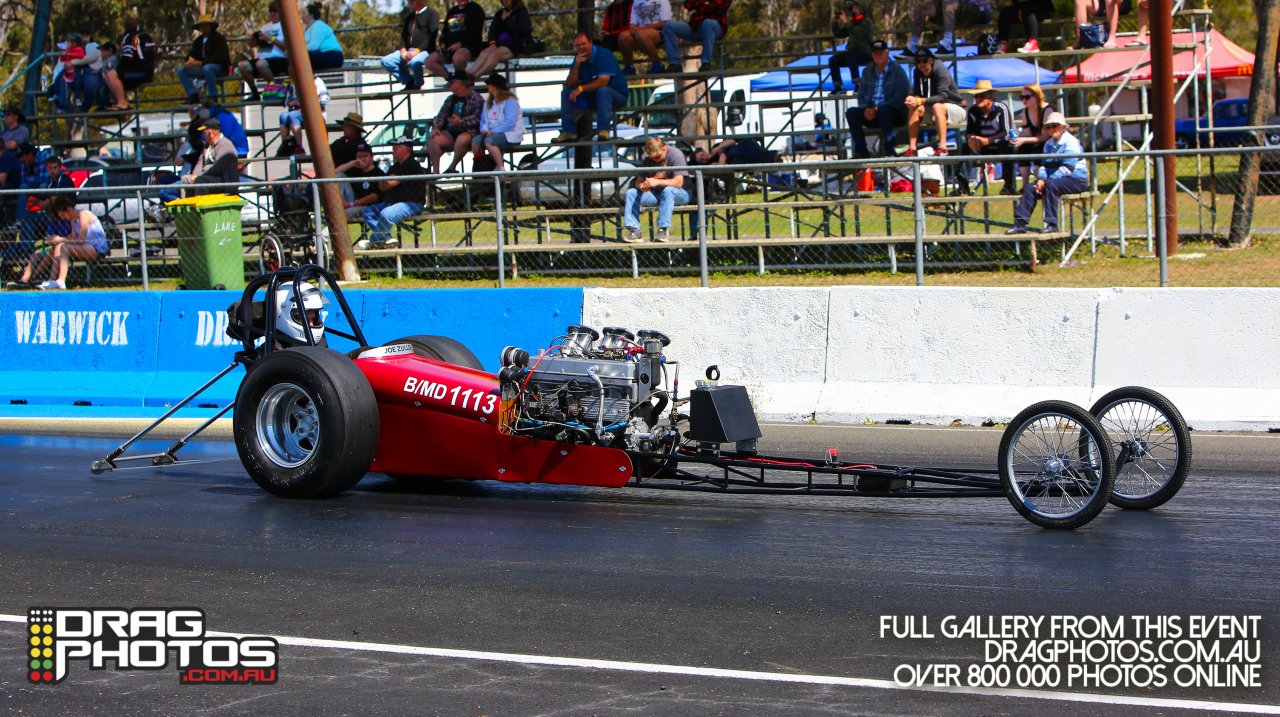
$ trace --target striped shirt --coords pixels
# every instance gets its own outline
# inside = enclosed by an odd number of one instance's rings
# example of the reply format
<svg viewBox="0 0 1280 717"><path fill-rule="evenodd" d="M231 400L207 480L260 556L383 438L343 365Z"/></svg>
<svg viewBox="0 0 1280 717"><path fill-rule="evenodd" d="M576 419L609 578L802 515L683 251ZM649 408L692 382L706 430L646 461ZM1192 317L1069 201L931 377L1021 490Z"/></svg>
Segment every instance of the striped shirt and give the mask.
<svg viewBox="0 0 1280 717"><path fill-rule="evenodd" d="M1000 102L993 102L989 112L984 114L980 107L976 104L969 107L967 111L966 134L972 136L980 136L997 143L1004 142L1010 142L1017 134L1017 130L1012 113L1007 104Z"/></svg>

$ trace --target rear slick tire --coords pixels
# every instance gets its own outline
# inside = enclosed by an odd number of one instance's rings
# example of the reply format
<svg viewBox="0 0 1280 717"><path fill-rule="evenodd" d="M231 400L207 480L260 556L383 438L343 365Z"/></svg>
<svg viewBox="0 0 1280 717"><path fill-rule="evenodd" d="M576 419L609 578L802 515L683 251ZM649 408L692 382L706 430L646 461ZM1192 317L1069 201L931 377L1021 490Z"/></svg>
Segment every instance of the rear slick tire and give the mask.
<svg viewBox="0 0 1280 717"><path fill-rule="evenodd" d="M1114 451L1105 431L1092 414L1073 404L1063 401L1044 401L1026 408L1007 425L999 449L999 474L1006 496L1017 512L1034 524L1051 529L1073 529L1088 523L1104 509L1110 497L1115 474Z"/></svg>
<svg viewBox="0 0 1280 717"><path fill-rule="evenodd" d="M1141 386L1130 386L1112 390L1099 399L1090 410L1108 434L1116 451L1116 478L1110 502L1123 509L1146 510L1162 505L1179 492L1190 470L1192 455L1190 432L1185 421L1173 403L1156 391Z"/></svg>
<svg viewBox="0 0 1280 717"><path fill-rule="evenodd" d="M305 346L272 351L254 364L238 389L233 420L233 434L238 454L247 472L260 487L274 495L289 498L323 498L335 496L355 486L367 472L376 452L379 436L378 406L371 386L356 365L342 354L325 348Z"/></svg>

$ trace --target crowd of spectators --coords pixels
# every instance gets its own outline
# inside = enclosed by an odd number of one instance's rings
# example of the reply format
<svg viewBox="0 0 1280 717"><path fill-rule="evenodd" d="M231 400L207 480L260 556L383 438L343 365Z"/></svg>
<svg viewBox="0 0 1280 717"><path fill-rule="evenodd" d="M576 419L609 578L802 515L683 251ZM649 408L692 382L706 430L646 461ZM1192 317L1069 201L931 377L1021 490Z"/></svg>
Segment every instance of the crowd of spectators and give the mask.
<svg viewBox="0 0 1280 717"><path fill-rule="evenodd" d="M934 157L955 151L966 158L1020 153L1061 155L1050 162L1000 160L1004 194L1021 195L1014 232L1025 231L1032 209L1044 199L1046 227L1056 227L1056 198L1079 189L1087 176L1079 144L1037 84L1022 88L1020 122L986 79L978 83L967 106L946 64L921 42L929 20L942 25L938 54L955 53L958 28L989 23L997 16L992 0L913 0L906 51L915 64L910 76L877 33L864 0L837 0L830 29L837 44L828 63L834 96L846 92L845 69L859 100L845 115L854 158L869 158L868 130L878 131L880 156L895 156L899 130L906 128L906 157L919 154L924 131L932 136ZM424 0L407 0L396 49L379 60L386 72L409 91L421 89L428 73L445 79L448 91L422 145L406 135L391 142L392 161L386 172L376 164L359 113L348 113L331 147L349 219L365 221L370 233L358 248L395 247L392 227L421 212L428 201L428 182L411 178L428 173L455 172L468 152L498 171L507 170L510 153L524 142L524 112L501 67L512 59L541 50L525 0L500 0L491 18L475 0L454 0L442 16ZM644 75L681 74L686 67L680 41L701 47L692 72L706 73L729 26L730 0L685 0L677 20L669 0L613 0L604 10L598 38L582 32L573 38L574 57L561 94L561 131L552 143L613 139L616 111L628 101L628 77L640 74L637 57L648 60ZM222 80L236 76L254 101L281 99L279 157L303 153L303 117L295 88L288 83L289 60L277 2L267 5L267 21L248 37L248 56L234 63L216 17L203 13L192 26L197 34L176 74L192 106L192 123L180 182L161 196L200 191L199 184L236 183L248 142L233 115L220 107ZM65 39L50 89L59 111L129 110L127 92L155 79L156 44L131 16L118 43L96 41L87 24ZM769 164L780 159L753 137L727 138L687 158L679 147L652 136L645 143L641 165L652 170L638 176L624 194L624 242L640 241L640 208L657 207L654 241L669 241L674 207L689 202L688 165ZM23 282L49 269L48 289L65 281L65 262L99 251L97 230L51 201L35 192L4 211L15 220L39 213L50 237L59 237L59 253L30 258ZM10 107L0 130L0 185L35 189L61 186L69 180L52 157L39 168L21 110ZM1141 24L1137 43L1146 42L1148 0L1075 0L1081 43L1116 44L1116 19L1136 6ZM1039 51L1039 24L1054 12L1049 0L1013 0L998 12L998 50L1007 51L1018 23L1027 36L1019 52ZM302 12L307 53L315 72L342 67L345 52L316 2ZM972 161L957 165L954 194L969 194ZM838 140L827 123L815 138L814 148L833 147ZM594 119L594 135L579 137L580 119ZM323 108L329 97L322 78L315 85ZM33 243L34 224L28 220L22 240ZM419 148L429 158L425 168L413 156ZM1100 18L1107 23L1094 29L1087 21ZM475 91L481 76L485 93Z"/></svg>

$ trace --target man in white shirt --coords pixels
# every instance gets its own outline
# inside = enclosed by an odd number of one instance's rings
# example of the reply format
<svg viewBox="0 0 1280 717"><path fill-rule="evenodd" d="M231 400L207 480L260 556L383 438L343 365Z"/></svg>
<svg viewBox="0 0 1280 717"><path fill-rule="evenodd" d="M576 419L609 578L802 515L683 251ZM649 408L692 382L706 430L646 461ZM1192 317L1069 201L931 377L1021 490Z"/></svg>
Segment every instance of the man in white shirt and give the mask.
<svg viewBox="0 0 1280 717"><path fill-rule="evenodd" d="M287 73L289 64L285 51L284 34L280 20L278 3L273 2L268 6L269 22L247 39L255 54L255 60L243 60L238 63L238 74L249 90L252 101L260 101L261 97L254 78L260 78L269 83L273 81L277 75Z"/></svg>

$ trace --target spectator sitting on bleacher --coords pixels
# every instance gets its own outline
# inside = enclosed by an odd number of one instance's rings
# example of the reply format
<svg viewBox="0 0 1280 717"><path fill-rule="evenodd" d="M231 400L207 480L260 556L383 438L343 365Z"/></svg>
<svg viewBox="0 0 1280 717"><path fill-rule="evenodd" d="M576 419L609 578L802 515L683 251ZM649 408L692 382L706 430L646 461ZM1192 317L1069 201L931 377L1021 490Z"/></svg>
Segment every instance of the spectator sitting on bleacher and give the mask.
<svg viewBox="0 0 1280 717"><path fill-rule="evenodd" d="M916 67L913 78L913 94L908 96L905 101L908 114L908 145L907 156L915 156L920 126L927 116L938 134L936 155L947 155L947 128L958 126L966 121L966 113L957 85L944 64L936 61L932 52L926 48L919 48L916 54Z"/></svg>
<svg viewBox="0 0 1280 717"><path fill-rule="evenodd" d="M486 79L487 90L489 95L483 111L479 134L472 139L472 149L474 153L486 152L493 159L495 171L504 171L503 152L517 147L523 141L523 115L518 99L510 89L505 77L495 73Z"/></svg>
<svg viewBox="0 0 1280 717"><path fill-rule="evenodd" d="M425 62L425 68L434 75L446 78L451 74L445 69L444 64L452 64L455 71L464 71L471 59L479 55L483 47L486 13L480 5L472 0L455 0L455 4L447 12L443 22L439 49L431 54Z"/></svg>
<svg viewBox="0 0 1280 717"><path fill-rule="evenodd" d="M99 44L92 39L92 28L86 24L81 24L78 28L77 33L84 51L84 57L72 61L75 67L74 92L80 99L81 111L87 112L97 104L100 98L99 93L102 88L102 79L103 59Z"/></svg>
<svg viewBox="0 0 1280 717"><path fill-rule="evenodd" d="M78 69L74 63L84 57L85 53L82 41L75 32L68 36L59 58L59 63L54 76L51 89L56 112L64 113L71 111L73 103L79 101L75 94L77 84L75 79Z"/></svg>
<svg viewBox="0 0 1280 717"><path fill-rule="evenodd" d="M666 70L661 61L657 47L662 40L662 28L673 17L669 0L634 0L628 27L619 37L619 46L623 61L623 73L630 77L637 73L634 63L634 56L637 49L644 53L652 62L648 74L660 74Z"/></svg>
<svg viewBox="0 0 1280 717"><path fill-rule="evenodd" d="M729 11L733 0L684 0L684 10L689 13L689 22L669 21L662 28L662 37L668 60L667 71L672 72L683 72L683 65L677 39L683 39L701 45L700 66L694 71L701 72L711 68L715 43L727 33Z"/></svg>
<svg viewBox="0 0 1280 717"><path fill-rule="evenodd" d="M49 206L49 214L60 219L60 231L54 233L51 229L48 239L50 246L32 254L19 280L6 284L6 288L29 288L34 277L47 271L49 279L36 287L42 290L66 290L65 282L71 260L94 261L108 254L109 250L104 229L98 217L88 210L77 210L72 202L64 195L53 197Z"/></svg>
<svg viewBox="0 0 1280 717"><path fill-rule="evenodd" d="M26 119L25 115L17 105L5 109L4 114L3 129L0 129L0 139L8 149L16 149L21 145L27 143L30 138L30 132L25 123Z"/></svg>
<svg viewBox="0 0 1280 717"><path fill-rule="evenodd" d="M630 24L630 17L633 0L613 0L604 10L600 38L594 43L615 52L620 51L620 40L622 33L628 29Z"/></svg>
<svg viewBox="0 0 1280 717"><path fill-rule="evenodd" d="M276 157L286 157L292 154L305 154L302 145L303 115L295 85L289 82L285 98L285 110L279 115L280 133L280 146L277 151ZM331 99L329 91L321 78L317 75L313 76L315 89L321 108L323 116Z"/></svg>
<svg viewBox="0 0 1280 717"><path fill-rule="evenodd" d="M37 237L46 236L51 232L68 231L62 224L60 219L48 217L47 210L54 194L38 191L46 189L74 189L74 182L63 170L62 159L54 153L44 157L43 161L35 157L34 146L29 153L20 147L19 158L23 165L20 170L23 174L22 187L32 190L29 194L20 196L17 210L19 231L19 246L24 246L29 250L34 248ZM76 193L67 193L73 203Z"/></svg>
<svg viewBox="0 0 1280 717"><path fill-rule="evenodd" d="M127 100L123 83L118 74L119 58L117 46L111 42L101 43L100 48L103 60L103 67L101 75L103 91L98 101L104 104L105 111L121 111L129 109L130 105ZM111 104L105 104L109 98Z"/></svg>
<svg viewBox="0 0 1280 717"><path fill-rule="evenodd" d="M464 72L459 71L449 78L448 85L451 94L445 98L433 123L428 142L428 152L432 173L439 174L440 160L444 152L452 150L455 155L445 172L452 172L470 147L471 140L479 131L485 103L472 87L472 79Z"/></svg>
<svg viewBox="0 0 1280 717"><path fill-rule="evenodd" d="M846 109L846 119L852 135L855 159L866 158L870 156L865 137L865 127L877 127L882 131L881 152L883 156L893 156L897 128L906 123L907 115L905 101L910 89L910 82L901 66L895 62L890 62L888 46L884 40L876 40L872 45L872 63L863 70L858 92L859 106Z"/></svg>
<svg viewBox="0 0 1280 717"><path fill-rule="evenodd" d="M440 18L436 11L428 7L425 0L409 0L402 22L401 31L401 47L380 60L381 66L394 78L410 90L420 89L424 83L423 65L435 50L440 27Z"/></svg>
<svg viewBox="0 0 1280 717"><path fill-rule="evenodd" d="M1021 53L1037 53L1040 49L1038 41L1040 21L1052 17L1053 7L1051 0L1012 0L1009 5L1001 9L998 18L998 26L997 37L1001 54L1008 51L1013 26L1018 20L1022 21L1027 38L1026 43L1017 49Z"/></svg>
<svg viewBox="0 0 1280 717"><path fill-rule="evenodd" d="M613 107L623 105L627 101L628 84L620 66L611 52L604 48L596 47L585 33L579 33L573 40L575 59L565 82L561 97L561 133L551 142L562 143L577 141L575 112L595 108L596 115L597 140L609 140L613 123Z"/></svg>
<svg viewBox="0 0 1280 717"><path fill-rule="evenodd" d="M995 101L995 91L990 80L983 79L977 81L975 89L968 91L975 96L973 104L968 108L965 141L958 154L965 156L982 155L1008 155L1014 152L1011 141L1015 134L1012 112L1005 103ZM972 165L969 161L959 165L956 188L952 196L961 196L970 194L969 177ZM1004 185L1002 193L1008 195L1016 194L1015 179L1012 161L1001 161L1002 175Z"/></svg>
<svg viewBox="0 0 1280 717"><path fill-rule="evenodd" d="M911 30L908 41L908 53L913 55L918 48L927 22L940 14L942 17L943 35L937 46L939 53L949 55L954 53L956 46L955 29L958 20L961 26L975 26L989 24L994 17L991 0L914 0Z"/></svg>
<svg viewBox="0 0 1280 717"><path fill-rule="evenodd" d="M6 247L0 254L5 259L11 259L29 254L34 248L34 231L24 226L28 211L29 194L7 195L4 199L4 213L6 222L11 222L17 225L19 232L16 244ZM7 177L5 189L30 189L38 186L47 176L44 172L42 163L37 160L35 147L29 143L23 143L13 150L18 160L15 171Z"/></svg>
<svg viewBox="0 0 1280 717"><path fill-rule="evenodd" d="M714 164L728 165L769 164L779 162L779 153L766 149L757 139L748 137L739 139L727 138L718 143L709 150L699 150L694 153L692 164L702 166Z"/></svg>
<svg viewBox="0 0 1280 717"><path fill-rule="evenodd" d="M424 179L416 179L425 175L423 168L413 157L414 142L411 138L403 136L392 141L393 164L387 174L387 178L379 183L379 201L367 206L363 213L366 223L370 230L370 238L356 244L358 249L395 247L400 243L389 234L394 226L422 212L426 201L426 184Z"/></svg>
<svg viewBox="0 0 1280 717"><path fill-rule="evenodd" d="M335 166L335 172L338 177L350 180L339 185L347 218L352 221L362 218L365 207L377 202L379 198L378 179L386 175L373 161L373 149L366 143L362 141L355 146L355 160Z"/></svg>
<svg viewBox="0 0 1280 717"><path fill-rule="evenodd" d="M177 76L187 95L187 102L193 104L199 102L199 95L195 83L196 79L203 79L205 90L211 103L220 99L219 79L226 75L231 66L229 50L226 38L217 31L218 23L209 12L200 16L193 27L201 33L194 41L185 62L177 69Z"/></svg>
<svg viewBox="0 0 1280 717"><path fill-rule="evenodd" d="M1021 134L1013 139L1017 154L1042 154L1045 144L1051 136L1044 124L1044 118L1055 110L1046 100L1043 90L1039 84L1030 84L1023 87L1020 96L1023 105ZM1019 171L1024 182L1030 177L1031 161L1018 162Z"/></svg>
<svg viewBox="0 0 1280 717"><path fill-rule="evenodd" d="M302 17L304 27L304 38L313 72L319 72L341 68L345 60L342 47L333 30L322 18L324 6L316 1L307 5Z"/></svg>
<svg viewBox="0 0 1280 717"><path fill-rule="evenodd" d="M485 75L502 63L519 56L532 38L532 23L524 0L501 0L501 8L493 15L488 34L488 45L466 69L467 73L474 77Z"/></svg>
<svg viewBox="0 0 1280 717"><path fill-rule="evenodd" d="M1137 2L1137 19L1139 27L1137 37L1129 44L1144 45L1148 44L1149 19L1149 0L1074 0L1075 20L1078 29L1089 26L1090 16L1105 17L1107 36L1101 46L1111 48L1118 46L1117 36L1118 24L1120 15L1129 13L1133 4ZM1076 47L1097 46L1092 43L1086 43L1082 32L1077 39Z"/></svg>
<svg viewBox="0 0 1280 717"><path fill-rule="evenodd" d="M645 158L641 163L641 167L662 167L662 170L637 176L633 187L626 191L623 221L627 231L622 235L625 243L641 242L640 211L643 206L658 206L657 231L653 241L660 242L668 241L675 206L689 203L689 193L684 187L688 163L684 155L677 147L667 145L660 137L649 137L644 146Z"/></svg>
<svg viewBox="0 0 1280 717"><path fill-rule="evenodd" d="M119 42L119 56L118 77L125 90L133 90L143 84L152 82L154 78L155 64L155 45L151 35L140 28L137 16L127 16L124 21L126 31Z"/></svg>
<svg viewBox="0 0 1280 717"><path fill-rule="evenodd" d="M18 187L22 169L17 148L10 149L5 145L0 145L0 189L12 189ZM9 218L7 208L9 196L0 196L0 223L7 224Z"/></svg>
<svg viewBox="0 0 1280 717"><path fill-rule="evenodd" d="M839 95L845 92L841 67L849 67L851 77L856 84L859 77L859 69L871 62L871 49L874 33L874 22L860 4L851 0L846 0L832 17L831 27L837 46L841 38L847 38L844 51L833 49L828 65L831 73L833 87L832 94Z"/></svg>
<svg viewBox="0 0 1280 717"><path fill-rule="evenodd" d="M180 181L185 185L222 183L234 184L239 182L238 158L235 146L222 132L222 126L218 117L211 117L201 123L198 129L202 132L205 147L190 174L183 175ZM202 190L193 188L190 194L232 194L236 192L233 187L219 187Z"/></svg>
<svg viewBox="0 0 1280 717"><path fill-rule="evenodd" d="M1050 233L1058 231L1058 209L1059 199L1062 195L1084 192L1088 185L1088 170L1081 143L1067 129L1065 117L1055 110L1046 117L1044 124L1050 136L1043 153L1052 156L1044 161L1038 171L1038 180L1027 184L1023 189L1022 198L1015 211L1015 225L1005 233L1016 234L1027 232L1031 215L1039 199L1043 199L1044 230Z"/></svg>
<svg viewBox="0 0 1280 717"><path fill-rule="evenodd" d="M356 159L356 148L360 145L366 143L363 134L363 116L355 112L349 112L343 119L341 123L342 135L331 143L330 148L332 159L335 165L344 164Z"/></svg>
<svg viewBox="0 0 1280 717"><path fill-rule="evenodd" d="M249 90L252 101L260 101L261 95L256 85L255 78L260 78L269 83L273 81L277 75L289 73L289 62L285 53L284 33L280 19L278 2L273 2L268 5L269 22L250 35L247 42L254 54L254 60L243 60L238 63L238 75Z"/></svg>

